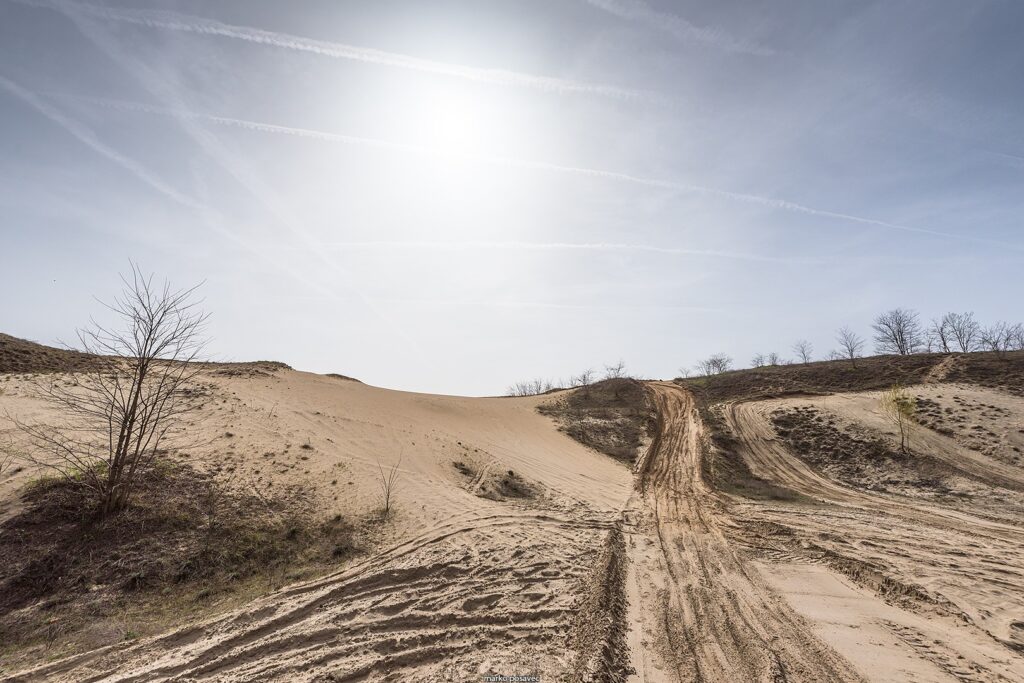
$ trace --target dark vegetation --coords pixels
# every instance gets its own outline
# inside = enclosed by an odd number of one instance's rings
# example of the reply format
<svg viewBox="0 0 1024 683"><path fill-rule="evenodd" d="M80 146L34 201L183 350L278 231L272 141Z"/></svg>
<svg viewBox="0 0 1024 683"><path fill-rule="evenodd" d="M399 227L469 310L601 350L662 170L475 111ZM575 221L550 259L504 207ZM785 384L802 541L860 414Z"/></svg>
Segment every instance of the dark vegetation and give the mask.
<svg viewBox="0 0 1024 683"><path fill-rule="evenodd" d="M1005 391L1018 396L1024 396L1024 351L1009 351L1001 353L993 352L957 354L957 362L953 364L946 378L946 382L962 382Z"/></svg>
<svg viewBox="0 0 1024 683"><path fill-rule="evenodd" d="M790 490L754 476L744 461L737 442L723 415L725 404L736 401L766 399L802 394L820 394L887 389L896 384L907 386L923 382L945 362L943 381L971 383L1024 396L1024 352L980 352L949 354L923 354L882 356L810 363L805 365L777 365L725 372L704 377L677 379L678 383L692 392L706 430L703 460L704 476L718 490L749 498L798 501L804 497ZM860 441L854 446L864 467L885 466L879 459L881 453L870 439L857 437ZM942 474L940 463L918 463L917 474L908 473L905 466L897 470L892 483L875 482L882 486L895 486L899 477L922 476L927 480ZM942 482L933 482L932 491L939 493L943 488ZM801 454L801 450L794 446L794 453ZM842 437L831 436L833 442Z"/></svg>
<svg viewBox="0 0 1024 683"><path fill-rule="evenodd" d="M852 426L841 426L836 418L811 406L802 406L775 411L771 416L777 433L787 444L792 453L831 479L841 482L853 488L900 493L911 491L950 495L951 491L945 481L949 476L962 473L941 462L920 453L904 453L889 439Z"/></svg>
<svg viewBox="0 0 1024 683"><path fill-rule="evenodd" d="M656 410L643 383L638 380L627 378L617 378L602 381L576 389L554 401L540 406L539 411L554 418L562 431L580 443L628 464L635 462L646 439L653 437L657 428Z"/></svg>
<svg viewBox="0 0 1024 683"><path fill-rule="evenodd" d="M337 373L327 373L326 376L341 380L354 382L358 383L362 383L361 380L351 377Z"/></svg>
<svg viewBox="0 0 1024 683"><path fill-rule="evenodd" d="M96 356L78 351L52 347L0 333L0 374L56 373L93 371L99 362ZM264 376L282 369L290 369L289 365L276 361L250 361L232 363L204 362L196 364L219 375L232 376Z"/></svg>
<svg viewBox="0 0 1024 683"><path fill-rule="evenodd" d="M678 379L678 383L691 391L701 403L712 404L727 401L764 399L802 393L810 394L884 389L898 383L906 386L921 382L932 368L945 357L939 354L921 354L909 356L882 356L859 359L856 365L845 361L824 361L801 365L780 365L732 371L706 377Z"/></svg>
<svg viewBox="0 0 1024 683"><path fill-rule="evenodd" d="M705 431L701 445L703 451L701 461L703 478L716 490L755 500L776 500L799 502L807 500L803 495L765 479L755 476L739 453L739 443L726 422L722 412L723 405L714 406L698 403L698 408Z"/></svg>
<svg viewBox="0 0 1024 683"><path fill-rule="evenodd" d="M478 466L474 463L460 460L451 462L454 469L466 479L466 484L477 495L483 498L496 501L515 500L529 500L537 498L541 493L539 488L511 469L502 471L492 472L488 468Z"/></svg>
<svg viewBox="0 0 1024 683"><path fill-rule="evenodd" d="M29 485L23 496L23 509L0 526L0 613L0 657L33 646L91 647L130 638L150 624L159 631L161 614L177 609L193 614L208 609L213 601L229 597L253 579L282 583L320 572L358 553L373 521L354 523L339 516L318 520L313 504L300 488L274 495L220 484L214 477L184 464L163 461L140 478L138 492L125 511L97 520L91 502L81 488L62 478L46 478ZM97 634L91 626L106 622L122 632Z"/></svg>
<svg viewBox="0 0 1024 683"><path fill-rule="evenodd" d="M88 354L46 346L0 333L0 374L17 373L36 373L71 372L90 369L96 360Z"/></svg>
<svg viewBox="0 0 1024 683"><path fill-rule="evenodd" d="M682 378L675 381L691 391L699 401L708 405L726 401L766 399L801 393L812 394L886 389L895 384L907 386L923 382L932 370L945 361L950 363L948 372L943 381L971 383L1024 395L1024 350L1002 353L978 352L962 354L924 354L877 356L857 359L856 365L848 361L823 361L800 365L780 365L731 371L706 377Z"/></svg>

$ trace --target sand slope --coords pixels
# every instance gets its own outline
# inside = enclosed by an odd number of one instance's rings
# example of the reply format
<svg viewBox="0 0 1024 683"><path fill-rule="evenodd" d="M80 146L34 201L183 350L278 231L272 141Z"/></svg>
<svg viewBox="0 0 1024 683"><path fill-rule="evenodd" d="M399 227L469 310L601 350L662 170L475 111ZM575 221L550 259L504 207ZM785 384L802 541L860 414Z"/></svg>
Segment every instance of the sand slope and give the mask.
<svg viewBox="0 0 1024 683"><path fill-rule="evenodd" d="M571 661L564 647L580 588L606 535L631 491L631 474L625 466L585 448L558 432L551 420L535 412L539 399L470 399L387 391L351 381L281 370L270 376L213 379L219 388L203 425L237 478L281 486L297 481L314 482L327 512L369 510L379 504L378 459L386 466L401 458L395 520L381 553L333 575L271 595L238 612L152 640L83 655L18 676L11 680L119 681L208 679L230 681L275 680L345 680L405 670L419 679L456 672L476 676L479 671L568 670ZM480 497L475 490L486 473L512 469L539 491L537 499L496 501ZM468 479L451 464L456 460L472 464L479 474Z"/></svg>
<svg viewBox="0 0 1024 683"><path fill-rule="evenodd" d="M326 513L366 512L378 505L377 468L401 460L395 519L379 551L318 580L287 587L236 611L164 635L54 662L8 679L20 681L233 681L478 680L482 674L539 675L545 680L576 679L593 672L598 680L622 680L622 669L632 665L631 679L646 681L1024 681L1024 521L1018 513L1024 473L1015 459L1024 426L1024 400L988 390L962 387L957 406L975 406L988 431L981 442L971 424L944 433L919 427L920 448L957 471L967 494L950 505L910 491L902 496L845 485L812 468L777 437L769 417L776 408L811 403L842 420L884 434L888 429L877 413L877 395L868 393L730 404L724 416L752 473L801 494L799 502L742 499L715 491L703 477L706 433L690 394L673 383L648 383L659 412L658 433L634 471L565 437L535 407L553 397L473 399L388 391L337 378L284 370L248 376L213 376L216 391L196 429L219 446L206 464L262 486L312 483ZM510 470L538 494L527 498L494 497L490 483ZM938 401L953 400L949 384L915 388ZM0 399L30 411L15 388Z"/></svg>

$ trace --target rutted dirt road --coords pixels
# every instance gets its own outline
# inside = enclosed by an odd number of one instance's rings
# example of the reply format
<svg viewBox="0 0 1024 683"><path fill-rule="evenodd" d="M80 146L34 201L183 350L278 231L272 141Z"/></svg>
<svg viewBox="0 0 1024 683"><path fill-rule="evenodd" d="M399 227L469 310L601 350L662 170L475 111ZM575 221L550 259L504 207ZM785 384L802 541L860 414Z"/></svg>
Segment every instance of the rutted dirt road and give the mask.
<svg viewBox="0 0 1024 683"><path fill-rule="evenodd" d="M629 545L634 581L633 593L641 599L630 608L634 627L643 635L646 646L632 651L637 677L644 681L853 681L861 678L850 665L817 638L808 627L746 562L724 532L729 523L721 500L706 486L701 475L701 437L699 421L690 395L671 384L652 384L660 415L660 432L638 468L638 490L626 514L634 529Z"/></svg>
<svg viewBox="0 0 1024 683"><path fill-rule="evenodd" d="M815 621L816 631L873 679L893 680L1024 681L1024 643L1019 625L1024 606L1024 520L1018 514L1021 472L976 453L966 453L949 438L923 432L918 434L929 454L958 467L974 494L951 502L851 488L825 478L791 453L773 431L768 414L782 406L823 400L800 398L727 405L725 416L752 473L810 498L812 504L743 502L730 507L739 526L737 535L765 564L765 573L803 614ZM878 399L856 395L828 397L829 411L868 423L875 418L865 413Z"/></svg>

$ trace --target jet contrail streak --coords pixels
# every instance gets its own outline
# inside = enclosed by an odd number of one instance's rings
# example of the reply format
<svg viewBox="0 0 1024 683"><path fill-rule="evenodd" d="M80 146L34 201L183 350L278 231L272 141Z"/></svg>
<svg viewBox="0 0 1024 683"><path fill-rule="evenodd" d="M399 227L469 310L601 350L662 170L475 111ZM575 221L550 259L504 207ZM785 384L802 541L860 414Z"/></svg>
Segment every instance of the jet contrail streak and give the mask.
<svg viewBox="0 0 1024 683"><path fill-rule="evenodd" d="M84 98L80 99L119 109L198 120L259 132L265 132L422 155L477 162L513 168L532 169L591 177L719 198L737 202L757 205L772 209L838 220L903 232L914 233L1020 250L1020 245L889 222L845 213L816 208L787 200L725 190L670 180L652 178L613 171L496 156L459 153L427 147L303 128L299 128L204 114L182 110L174 110L142 104L97 98Z"/></svg>
<svg viewBox="0 0 1024 683"><path fill-rule="evenodd" d="M504 86L525 87L549 92L586 94L621 99L654 98L654 94L610 85L528 74L509 70L482 68L436 61L372 48L314 39L250 27L227 24L211 19L161 10L144 10L108 7L66 0L9 0L28 6L81 14L104 20L153 28L229 38L278 48L315 54L331 58L355 61L453 77L473 81Z"/></svg>

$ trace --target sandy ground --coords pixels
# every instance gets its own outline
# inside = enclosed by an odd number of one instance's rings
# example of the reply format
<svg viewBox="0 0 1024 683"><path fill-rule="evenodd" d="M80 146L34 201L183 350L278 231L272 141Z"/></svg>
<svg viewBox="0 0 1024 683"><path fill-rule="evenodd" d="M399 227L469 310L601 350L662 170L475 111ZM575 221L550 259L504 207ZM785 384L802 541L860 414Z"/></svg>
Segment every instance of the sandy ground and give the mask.
<svg viewBox="0 0 1024 683"><path fill-rule="evenodd" d="M271 375L213 378L217 388L201 428L219 447L205 465L260 487L312 482L325 510L351 514L379 506L378 465L401 462L395 521L379 551L316 581L290 586L236 611L160 636L55 662L8 680L97 681L246 681L479 680L484 673L537 674L547 681L576 676L576 654L566 647L584 587L610 529L623 531L626 560L625 653L636 681L1024 681L1024 522L1017 513L1017 497L1024 489L1024 471L1014 460L1024 425L1024 400L981 389L937 384L913 388L917 394L971 413L945 433L918 427L919 448L963 471L972 495L954 507L910 495L887 494L840 485L807 466L775 436L769 416L778 407L811 403L846 421L889 434L873 394L744 403L728 405L725 416L753 473L805 495L805 502L753 501L717 493L702 479L703 429L690 394L670 383L649 383L660 413L659 432L634 471L567 438L534 408L552 397L473 399L394 392L330 377L281 370ZM511 470L541 491L533 500L491 500L480 496L484 479ZM0 502L10 513L13 490L30 472L0 482ZM0 404L34 411L10 385ZM987 431L983 446L972 440L973 410ZM472 477L459 472L454 461L471 464Z"/></svg>
<svg viewBox="0 0 1024 683"><path fill-rule="evenodd" d="M768 578L816 627L836 650L855 662L866 661L865 642L870 641L874 659L898 646L916 652L917 669L901 666L898 673L877 670L874 680L1024 680L1024 638L1020 622L1024 609L1024 519L1016 511L1022 473L991 457L964 448L954 439L919 427L915 429L916 448L989 482L987 499L974 502L982 514L971 514L969 505L947 506L911 497L853 490L822 478L787 450L771 430L768 414L780 406L814 403L817 407L885 433L894 432L878 411L878 395L867 393L731 405L727 417L744 446L744 455L754 473L819 501L817 505L737 504L731 510L745 528L746 544L757 547L755 554L774 563ZM1022 399L977 389L986 396L986 402L1005 406L1019 425L1024 412ZM886 628L891 637L871 639L857 622L865 618L873 629ZM949 386L916 387L917 393L949 394ZM849 616L841 609L822 609L828 595L836 606L851 605ZM845 630L837 626L846 620L854 624ZM1002 506L1008 514L990 514ZM860 665L863 675L871 673L867 665Z"/></svg>
<svg viewBox="0 0 1024 683"><path fill-rule="evenodd" d="M109 649L64 661L13 680L282 680L346 680L406 670L417 681L452 675L457 681L485 672L566 671L571 662L564 645L582 580L632 488L628 468L559 434L551 420L535 412L539 399L469 399L389 391L331 377L282 370L271 376L212 379L218 387L198 436L215 439L217 458L206 457L211 468L217 463L236 480L270 487L313 482L327 513L363 513L380 505L378 460L386 467L400 459L395 518L380 554L315 582L286 589L233 614L151 641ZM511 470L539 488L539 498L527 502L490 501L474 493L485 473ZM11 386L2 399L23 414L34 412ZM452 466L455 460L473 464L480 474L469 480ZM18 481L2 484L9 492Z"/></svg>

